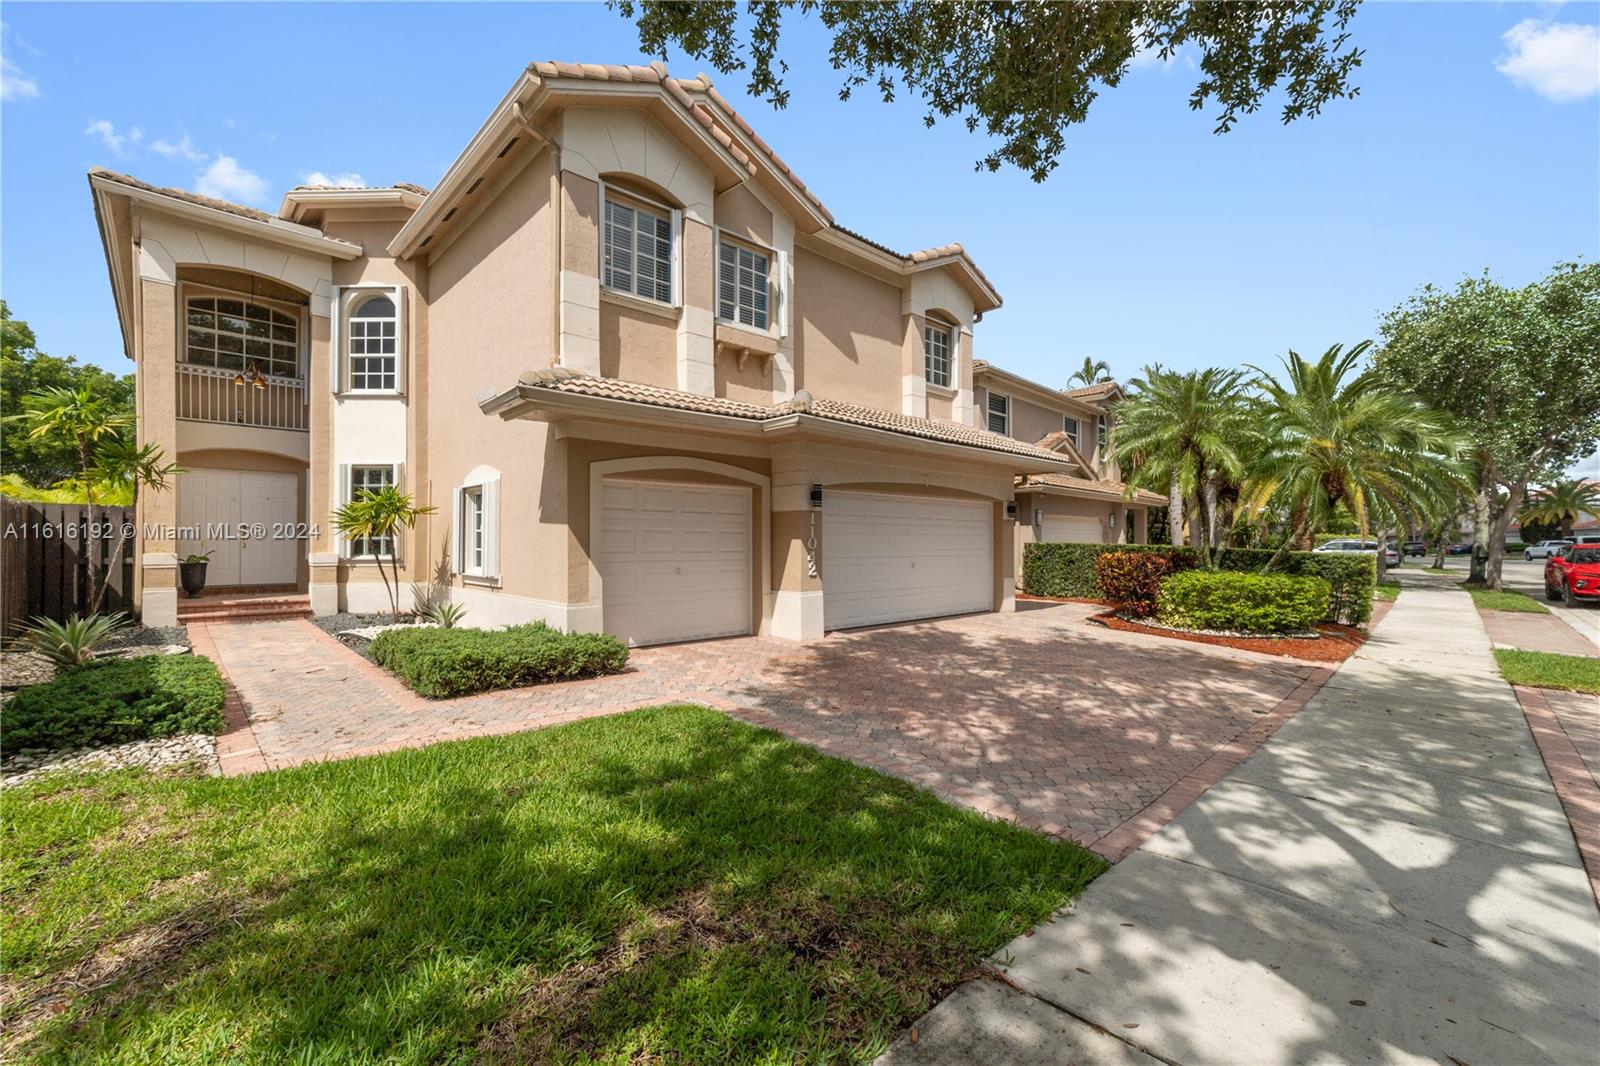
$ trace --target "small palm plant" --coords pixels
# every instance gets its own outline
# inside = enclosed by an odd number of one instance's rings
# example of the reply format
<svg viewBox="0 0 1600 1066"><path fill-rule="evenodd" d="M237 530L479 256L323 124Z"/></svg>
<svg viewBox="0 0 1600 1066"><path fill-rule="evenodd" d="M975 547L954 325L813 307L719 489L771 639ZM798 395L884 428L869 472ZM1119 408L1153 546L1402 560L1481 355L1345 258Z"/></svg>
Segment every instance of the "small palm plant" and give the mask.
<svg viewBox="0 0 1600 1066"><path fill-rule="evenodd" d="M412 529L420 517L435 513L436 507L417 507L412 496L391 485L376 489L364 489L356 499L338 509L334 516L334 528L346 538L364 545L376 563L390 601L394 621L398 623L400 614L398 603L399 578L396 548L401 534ZM383 557L386 553L395 578L392 584L384 568Z"/></svg>
<svg viewBox="0 0 1600 1066"><path fill-rule="evenodd" d="M129 624L127 616L121 613L108 615L92 614L85 617L73 614L64 623L39 616L16 637L16 645L50 660L61 667L76 666L91 660L103 644Z"/></svg>

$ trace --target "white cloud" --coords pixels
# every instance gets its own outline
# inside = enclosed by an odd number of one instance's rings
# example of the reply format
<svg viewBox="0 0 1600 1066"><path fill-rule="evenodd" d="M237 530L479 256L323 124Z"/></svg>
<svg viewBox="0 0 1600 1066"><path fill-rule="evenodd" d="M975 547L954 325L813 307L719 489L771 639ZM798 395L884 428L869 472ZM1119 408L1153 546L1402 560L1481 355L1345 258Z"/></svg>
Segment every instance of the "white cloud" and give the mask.
<svg viewBox="0 0 1600 1066"><path fill-rule="evenodd" d="M248 203L257 203L265 199L268 191L266 181L253 172L240 166L235 158L221 154L196 179L195 191L203 195Z"/></svg>
<svg viewBox="0 0 1600 1066"><path fill-rule="evenodd" d="M185 133L176 142L165 138L158 139L149 145L150 151L167 158L181 158L195 162L203 161L208 158L207 154L198 150L194 145L189 134Z"/></svg>
<svg viewBox="0 0 1600 1066"><path fill-rule="evenodd" d="M1524 19L1502 35L1509 53L1496 63L1496 68L1520 87L1528 88L1555 102L1575 101L1600 92L1600 29L1592 25Z"/></svg>
<svg viewBox="0 0 1600 1066"><path fill-rule="evenodd" d="M12 58L12 53L20 49L34 55L38 54L36 50L14 35L10 25L0 21L0 100L8 101L37 98L40 93L37 79L22 69Z"/></svg>
<svg viewBox="0 0 1600 1066"><path fill-rule="evenodd" d="M17 66L8 56L0 56L0 100L6 101L36 98L40 94L37 80Z"/></svg>
<svg viewBox="0 0 1600 1066"><path fill-rule="evenodd" d="M331 175L321 171L313 171L304 176L304 184L315 186L329 186L339 188L360 188L366 185L362 175L354 172Z"/></svg>
<svg viewBox="0 0 1600 1066"><path fill-rule="evenodd" d="M100 119L90 122L84 131L85 135L98 135L110 151L120 156L128 146L138 144L143 138L142 130L138 127L133 127L125 133L118 133L111 121Z"/></svg>

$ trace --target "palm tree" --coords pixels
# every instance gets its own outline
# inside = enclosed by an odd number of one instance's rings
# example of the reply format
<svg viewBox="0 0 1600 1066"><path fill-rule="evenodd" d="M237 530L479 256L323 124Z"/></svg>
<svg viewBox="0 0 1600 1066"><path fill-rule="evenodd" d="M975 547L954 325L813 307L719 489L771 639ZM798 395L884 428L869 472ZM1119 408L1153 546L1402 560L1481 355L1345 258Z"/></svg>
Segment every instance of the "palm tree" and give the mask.
<svg viewBox="0 0 1600 1066"><path fill-rule="evenodd" d="M413 528L419 517L435 513L435 507L417 507L411 495L390 484L379 489L364 489L356 499L338 509L334 515L334 528L346 538L364 543L376 563L390 601L393 619L399 621L398 593L399 581L396 547L400 534ZM385 547L395 578L392 586L383 565L380 547Z"/></svg>
<svg viewBox="0 0 1600 1066"><path fill-rule="evenodd" d="M1383 534L1413 513L1440 513L1465 483L1460 457L1463 445L1441 416L1413 397L1401 393L1370 371L1355 373L1357 364L1372 344L1368 340L1346 350L1335 344L1314 362L1289 351L1282 379L1253 366L1263 397L1264 446L1252 470L1257 507L1271 506L1292 516L1289 537L1262 570L1272 569L1288 547L1327 521L1342 503L1354 516L1363 539L1368 536L1375 521Z"/></svg>
<svg viewBox="0 0 1600 1066"><path fill-rule="evenodd" d="M1600 515L1600 483L1577 479L1555 481L1532 494L1520 513L1520 520L1560 524L1560 537L1568 539L1572 538L1574 524L1582 514Z"/></svg>
<svg viewBox="0 0 1600 1066"><path fill-rule="evenodd" d="M89 473L89 481L99 485L101 493L113 493L128 500L129 506L136 506L140 488L162 491L168 489L168 479L182 472L176 464L167 461L161 448L151 441L141 446L120 436L106 440L98 450L94 464ZM97 612L114 571L131 537L119 536L102 583L93 588L89 609L92 614Z"/></svg>
<svg viewBox="0 0 1600 1066"><path fill-rule="evenodd" d="M1186 501L1197 499L1203 511L1197 528L1206 566L1214 565L1213 549L1220 547L1219 502L1225 484L1237 484L1244 476L1249 421L1243 400L1241 372L1210 369L1181 373L1153 365L1129 382L1126 398L1117 405L1118 426L1113 447L1121 468L1134 471L1131 483L1168 494L1169 527L1174 544L1180 541Z"/></svg>
<svg viewBox="0 0 1600 1066"><path fill-rule="evenodd" d="M1076 382L1084 386L1089 386L1112 380L1108 363L1102 360L1096 360L1086 356L1082 366L1067 379L1067 387L1072 388Z"/></svg>
<svg viewBox="0 0 1600 1066"><path fill-rule="evenodd" d="M84 489L90 527L86 541L88 579L91 590L100 589L104 582L98 551L99 516L100 508L95 496L94 457L98 446L118 437L133 425L133 415L103 394L98 394L88 383L74 388L61 386L44 389L22 398L22 412L8 417L25 425L30 438L37 439L49 436L62 436L72 440L77 454L78 476ZM99 593L93 593L94 603L99 603Z"/></svg>

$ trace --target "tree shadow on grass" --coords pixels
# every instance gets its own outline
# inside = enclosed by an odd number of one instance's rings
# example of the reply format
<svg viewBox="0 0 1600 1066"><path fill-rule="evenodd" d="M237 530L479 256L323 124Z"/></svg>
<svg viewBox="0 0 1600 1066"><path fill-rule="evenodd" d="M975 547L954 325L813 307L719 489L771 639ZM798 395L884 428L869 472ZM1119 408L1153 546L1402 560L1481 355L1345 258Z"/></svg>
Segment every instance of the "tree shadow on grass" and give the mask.
<svg viewBox="0 0 1600 1066"><path fill-rule="evenodd" d="M225 808L243 814L231 839L219 842L220 892L257 893L261 902L172 958L156 979L134 990L90 992L45 1030L30 1050L142 1062L225 1058L430 1061L482 1057L507 1061L646 1053L702 1062L801 1053L867 1055L976 968L983 955L1059 907L1102 867L1086 854L942 805L922 792L700 709L665 709L588 722L544 733L436 746L425 750L194 786L196 823Z"/></svg>

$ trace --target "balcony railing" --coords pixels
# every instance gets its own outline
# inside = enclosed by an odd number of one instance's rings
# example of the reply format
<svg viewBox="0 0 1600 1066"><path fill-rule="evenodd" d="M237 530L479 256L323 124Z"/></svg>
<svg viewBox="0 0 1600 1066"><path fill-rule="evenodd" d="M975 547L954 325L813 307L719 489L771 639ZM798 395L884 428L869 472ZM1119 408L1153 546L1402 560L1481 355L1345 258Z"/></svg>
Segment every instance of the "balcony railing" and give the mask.
<svg viewBox="0 0 1600 1066"><path fill-rule="evenodd" d="M238 371L180 363L177 367L177 418L189 420L298 431L307 431L307 401L305 381L281 376L262 375L258 386L247 371L244 384L235 384Z"/></svg>

